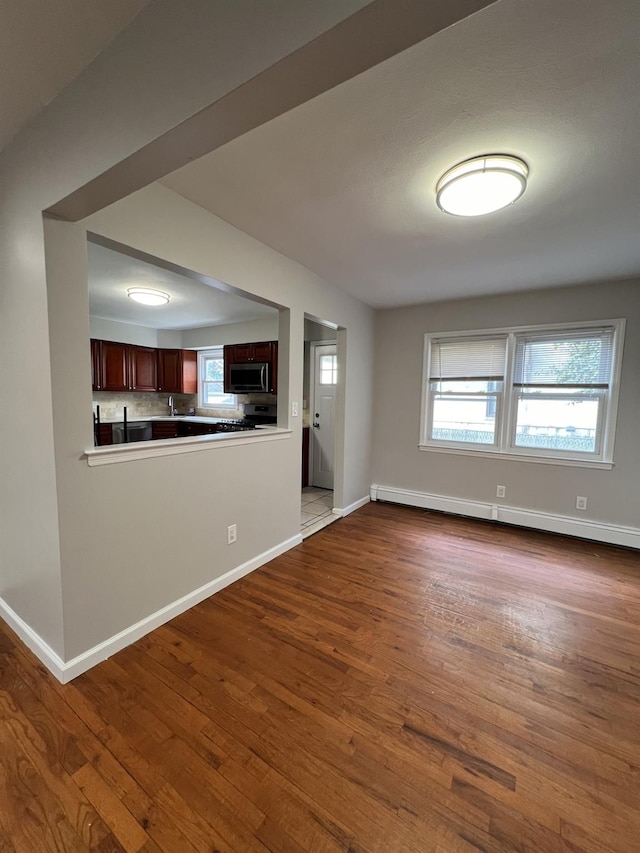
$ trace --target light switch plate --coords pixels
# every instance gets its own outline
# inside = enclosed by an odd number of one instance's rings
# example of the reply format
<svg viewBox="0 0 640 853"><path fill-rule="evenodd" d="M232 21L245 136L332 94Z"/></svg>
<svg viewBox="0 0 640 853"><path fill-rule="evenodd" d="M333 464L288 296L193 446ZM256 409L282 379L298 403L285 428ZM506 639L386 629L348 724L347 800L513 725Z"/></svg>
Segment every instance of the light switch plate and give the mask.
<svg viewBox="0 0 640 853"><path fill-rule="evenodd" d="M292 416L296 418L299 414L299 409L298 402L292 402L291 406L292 408Z"/></svg>

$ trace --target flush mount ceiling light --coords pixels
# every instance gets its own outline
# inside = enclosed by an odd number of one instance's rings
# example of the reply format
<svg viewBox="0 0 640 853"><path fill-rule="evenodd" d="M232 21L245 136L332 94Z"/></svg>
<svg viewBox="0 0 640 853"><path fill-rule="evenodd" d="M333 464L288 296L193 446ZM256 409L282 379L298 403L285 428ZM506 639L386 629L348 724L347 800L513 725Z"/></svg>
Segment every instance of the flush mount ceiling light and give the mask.
<svg viewBox="0 0 640 853"><path fill-rule="evenodd" d="M127 289L128 297L144 305L155 306L166 304L170 301L170 297L167 293L154 289L139 287L135 287Z"/></svg>
<svg viewBox="0 0 640 853"><path fill-rule="evenodd" d="M479 216L501 209L516 201L525 191L529 169L526 163L518 158L507 155L485 155L467 160L448 170L440 179L436 187L438 207L445 212L459 216Z"/></svg>

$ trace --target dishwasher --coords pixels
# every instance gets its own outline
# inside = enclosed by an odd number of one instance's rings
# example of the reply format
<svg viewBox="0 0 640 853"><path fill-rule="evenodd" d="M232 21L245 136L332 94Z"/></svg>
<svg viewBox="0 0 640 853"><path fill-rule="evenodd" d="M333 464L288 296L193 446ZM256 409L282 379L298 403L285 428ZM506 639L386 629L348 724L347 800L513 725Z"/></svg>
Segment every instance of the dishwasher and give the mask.
<svg viewBox="0 0 640 853"><path fill-rule="evenodd" d="M148 422L135 422L127 424L127 442L135 442L152 440L152 425ZM112 439L114 444L125 443L125 427L124 423L116 423L112 425Z"/></svg>

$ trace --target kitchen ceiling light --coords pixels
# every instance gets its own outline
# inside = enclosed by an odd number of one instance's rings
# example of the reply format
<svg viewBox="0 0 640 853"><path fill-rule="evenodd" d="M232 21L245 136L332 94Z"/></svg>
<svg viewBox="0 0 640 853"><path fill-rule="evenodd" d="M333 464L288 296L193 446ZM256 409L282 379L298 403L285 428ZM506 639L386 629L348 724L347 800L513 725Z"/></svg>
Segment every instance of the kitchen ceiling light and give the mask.
<svg viewBox="0 0 640 853"><path fill-rule="evenodd" d="M144 305L155 306L166 304L170 301L170 297L167 293L154 289L138 287L128 288L128 297Z"/></svg>
<svg viewBox="0 0 640 853"><path fill-rule="evenodd" d="M526 163L518 158L506 155L485 155L467 160L453 167L440 178L436 188L438 206L445 212L459 216L479 216L501 209L516 201L525 191L529 169Z"/></svg>

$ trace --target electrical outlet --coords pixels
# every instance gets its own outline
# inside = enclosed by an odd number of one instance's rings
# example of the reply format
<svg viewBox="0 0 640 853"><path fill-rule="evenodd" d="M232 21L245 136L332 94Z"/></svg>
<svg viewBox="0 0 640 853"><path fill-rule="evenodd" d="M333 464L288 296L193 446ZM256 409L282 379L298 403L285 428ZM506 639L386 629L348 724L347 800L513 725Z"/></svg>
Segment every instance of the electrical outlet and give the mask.
<svg viewBox="0 0 640 853"><path fill-rule="evenodd" d="M295 401L291 403L292 412L292 416L296 418L299 414L299 408L298 403L299 402Z"/></svg>
<svg viewBox="0 0 640 853"><path fill-rule="evenodd" d="M576 509L581 510L587 510L587 497L583 496L577 496L576 501Z"/></svg>
<svg viewBox="0 0 640 853"><path fill-rule="evenodd" d="M237 524L232 524L227 527L227 544L234 544L237 540Z"/></svg>
<svg viewBox="0 0 640 853"><path fill-rule="evenodd" d="M496 497L500 498L504 498L506 495L506 487L503 485L497 485L496 490Z"/></svg>

